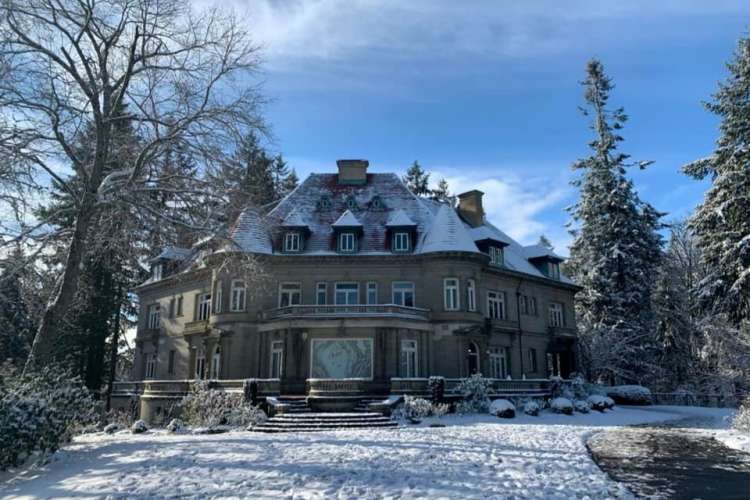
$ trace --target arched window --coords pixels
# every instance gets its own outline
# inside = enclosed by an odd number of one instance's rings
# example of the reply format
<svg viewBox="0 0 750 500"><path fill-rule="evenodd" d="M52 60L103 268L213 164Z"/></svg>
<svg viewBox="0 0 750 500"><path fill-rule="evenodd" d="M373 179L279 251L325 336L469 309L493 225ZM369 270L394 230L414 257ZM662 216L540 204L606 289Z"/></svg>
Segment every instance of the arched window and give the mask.
<svg viewBox="0 0 750 500"><path fill-rule="evenodd" d="M357 202L355 198L356 197L349 195L346 200L346 205L349 210L357 210L358 206Z"/></svg>
<svg viewBox="0 0 750 500"><path fill-rule="evenodd" d="M468 371L469 375L480 373L479 350L477 344L473 342L469 342L467 351L467 355Z"/></svg>
<svg viewBox="0 0 750 500"><path fill-rule="evenodd" d="M199 348L196 353L195 378L198 379L204 379L206 376L206 356L204 348Z"/></svg>
<svg viewBox="0 0 750 500"><path fill-rule="evenodd" d="M218 344L214 350L211 361L211 376L210 378L215 380L220 378L221 362L221 348Z"/></svg>

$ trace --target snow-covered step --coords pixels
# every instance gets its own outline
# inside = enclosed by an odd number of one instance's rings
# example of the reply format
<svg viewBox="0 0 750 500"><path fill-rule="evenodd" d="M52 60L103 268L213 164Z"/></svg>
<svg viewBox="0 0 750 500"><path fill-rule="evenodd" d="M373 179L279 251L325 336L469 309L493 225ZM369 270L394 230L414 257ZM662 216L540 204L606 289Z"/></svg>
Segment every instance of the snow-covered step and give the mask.
<svg viewBox="0 0 750 500"><path fill-rule="evenodd" d="M314 424L323 423L337 424L354 423L371 423L390 422L391 420L386 417L362 419L347 418L337 419L306 419L304 420L300 419L284 418L274 417L268 421L275 423L307 424L310 423Z"/></svg>
<svg viewBox="0 0 750 500"><path fill-rule="evenodd" d="M398 427L397 423L379 413L352 412L340 413L309 412L311 413L288 413L280 414L269 419L263 424L253 427L252 431L265 432L285 432L348 429L384 428Z"/></svg>

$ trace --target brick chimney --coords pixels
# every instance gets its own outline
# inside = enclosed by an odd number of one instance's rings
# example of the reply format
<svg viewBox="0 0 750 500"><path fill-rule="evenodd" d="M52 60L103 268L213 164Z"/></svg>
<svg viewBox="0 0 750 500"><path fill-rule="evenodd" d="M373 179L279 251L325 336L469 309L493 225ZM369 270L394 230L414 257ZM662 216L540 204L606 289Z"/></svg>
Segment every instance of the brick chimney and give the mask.
<svg viewBox="0 0 750 500"><path fill-rule="evenodd" d="M473 227L477 227L483 225L484 213L482 202L483 192L478 190L472 190L458 195L458 210L459 214L467 223Z"/></svg>
<svg viewBox="0 0 750 500"><path fill-rule="evenodd" d="M338 184L366 184L367 180L367 173L366 173L369 163L367 160L359 159L341 159L336 161L338 169Z"/></svg>

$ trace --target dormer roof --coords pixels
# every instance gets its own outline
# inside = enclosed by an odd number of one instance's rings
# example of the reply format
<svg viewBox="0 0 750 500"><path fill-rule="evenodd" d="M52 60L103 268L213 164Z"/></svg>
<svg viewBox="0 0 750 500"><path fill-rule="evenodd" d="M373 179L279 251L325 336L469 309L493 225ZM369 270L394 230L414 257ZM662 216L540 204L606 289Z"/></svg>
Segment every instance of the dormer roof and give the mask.
<svg viewBox="0 0 750 500"><path fill-rule="evenodd" d="M292 210L285 218L280 226L287 228L307 228L308 224L297 210Z"/></svg>
<svg viewBox="0 0 750 500"><path fill-rule="evenodd" d="M543 259L544 258L554 261L559 261L561 262L565 260L565 258L557 254L551 249L545 246L536 244L532 245L524 246L523 248L526 255L529 260Z"/></svg>
<svg viewBox="0 0 750 500"><path fill-rule="evenodd" d="M331 226L335 228L361 227L363 225L351 211L347 209Z"/></svg>
<svg viewBox="0 0 750 500"><path fill-rule="evenodd" d="M412 227L417 225L406 213L403 209L398 209L391 212L386 223L386 227Z"/></svg>

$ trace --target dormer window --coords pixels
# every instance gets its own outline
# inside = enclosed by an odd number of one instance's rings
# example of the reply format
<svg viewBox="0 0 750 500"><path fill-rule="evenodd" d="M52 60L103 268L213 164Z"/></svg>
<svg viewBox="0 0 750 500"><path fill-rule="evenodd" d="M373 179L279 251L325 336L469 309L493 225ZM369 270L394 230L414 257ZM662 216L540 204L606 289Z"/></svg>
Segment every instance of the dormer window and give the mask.
<svg viewBox="0 0 750 500"><path fill-rule="evenodd" d="M324 195L320 199L317 203L317 208L320 210L327 210L331 208L331 201L329 197Z"/></svg>
<svg viewBox="0 0 750 500"><path fill-rule="evenodd" d="M560 267L558 262L548 262L547 266L548 270L548 276L553 279L558 280L560 279Z"/></svg>
<svg viewBox="0 0 750 500"><path fill-rule="evenodd" d="M162 263L157 263L152 266L152 280L154 281L158 281L162 279L163 267Z"/></svg>
<svg viewBox="0 0 750 500"><path fill-rule="evenodd" d="M504 252L502 247L494 246L489 246L488 248L490 260L490 264L496 266L504 266Z"/></svg>
<svg viewBox="0 0 750 500"><path fill-rule="evenodd" d="M372 199L370 203L370 208L373 210L382 210L385 208L384 204L380 196L375 195Z"/></svg>
<svg viewBox="0 0 750 500"><path fill-rule="evenodd" d="M343 253L354 253L356 250L356 234L352 232L341 232L339 235L339 251Z"/></svg>
<svg viewBox="0 0 750 500"><path fill-rule="evenodd" d="M393 252L408 252L411 250L410 245L410 234L407 232L394 232L393 237Z"/></svg>
<svg viewBox="0 0 750 500"><path fill-rule="evenodd" d="M358 207L356 199L352 196L351 195L347 197L346 202L347 209L352 210L356 210Z"/></svg>
<svg viewBox="0 0 750 500"><path fill-rule="evenodd" d="M302 248L301 234L297 231L290 231L285 234L284 241L284 252L300 252Z"/></svg>

